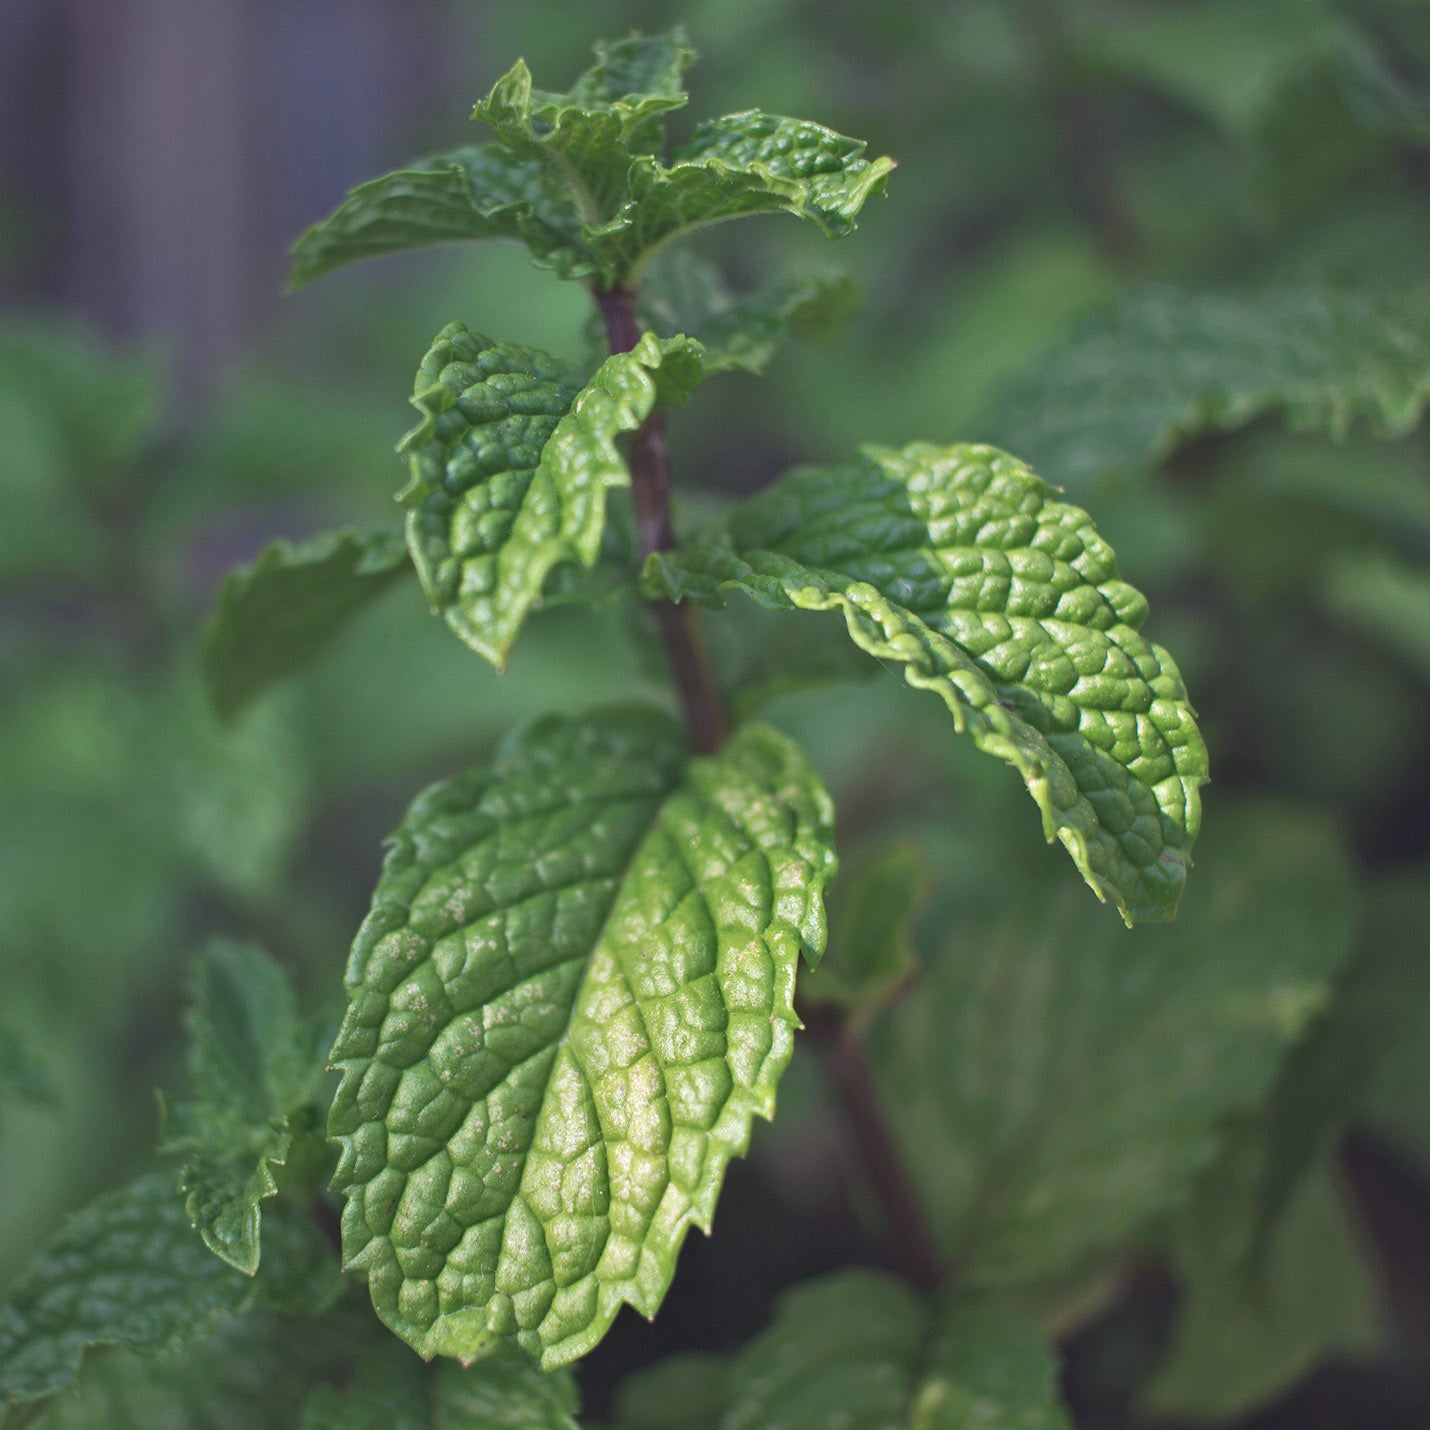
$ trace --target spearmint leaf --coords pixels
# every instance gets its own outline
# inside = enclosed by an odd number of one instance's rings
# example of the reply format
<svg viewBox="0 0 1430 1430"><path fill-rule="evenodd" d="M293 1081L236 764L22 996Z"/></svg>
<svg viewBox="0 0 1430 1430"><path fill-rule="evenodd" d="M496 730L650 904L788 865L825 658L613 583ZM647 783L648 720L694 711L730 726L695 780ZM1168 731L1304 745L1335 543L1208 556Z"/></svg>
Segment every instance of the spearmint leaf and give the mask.
<svg viewBox="0 0 1430 1430"><path fill-rule="evenodd" d="M603 256L618 281L636 286L650 260L675 237L694 228L751 215L782 212L812 221L828 237L848 236L866 200L883 192L895 161L886 157L871 161L863 157L867 145L811 122L749 110L700 124L688 143L676 150L668 167L653 158L636 158L629 171L627 202L609 222L586 228L587 244Z"/></svg>
<svg viewBox="0 0 1430 1430"><path fill-rule="evenodd" d="M1430 288L1381 293L1302 285L1236 293L1153 287L1129 297L1109 313L1082 326L1006 386L995 406L993 431L1055 480L1079 487L1110 477L1134 476L1200 433L1233 431L1268 413L1281 413L1292 428L1344 436L1355 421L1367 420L1389 436L1410 431L1430 398Z"/></svg>
<svg viewBox="0 0 1430 1430"><path fill-rule="evenodd" d="M260 1203L278 1192L273 1168L284 1165L305 1122L304 1112L319 1094L324 1067L322 1031L301 1023L287 975L265 952L251 945L220 942L211 945L197 962L188 1024L193 1099L174 1105L167 1120L166 1149L183 1154L181 1182L187 1212L212 1253L251 1276L260 1263Z"/></svg>
<svg viewBox="0 0 1430 1430"><path fill-rule="evenodd" d="M928 1304L893 1277L854 1269L797 1288L783 1297L772 1324L723 1368L723 1404L692 1420L680 1415L680 1400L665 1418L648 1412L649 1396L623 1397L618 1430L683 1430L691 1424L712 1430L819 1429L833 1425L912 1430L972 1430L985 1426L1017 1426L1021 1430L1067 1430L1070 1422L1058 1399L1056 1358L1030 1325L1011 1311L950 1296ZM698 1383L701 1402L721 1384Z"/></svg>
<svg viewBox="0 0 1430 1430"><path fill-rule="evenodd" d="M632 351L611 356L584 386L573 368L532 348L492 341L455 323L442 330L419 370L412 402L425 416L398 446L408 457L412 478L400 497L408 507L408 543L430 603L467 644L501 669L529 611L539 603L552 568L574 561L590 569L600 554L606 519L606 492L630 484L629 472L613 438L638 427L656 406L682 401L700 380L699 346L681 338L663 341L647 333Z"/></svg>
<svg viewBox="0 0 1430 1430"><path fill-rule="evenodd" d="M706 372L737 370L758 374L791 336L823 337L835 329L850 315L857 297L857 285L847 275L835 274L773 281L754 293L738 298L728 290L715 267L674 248L652 266L640 290L640 309L650 328L663 335L688 334L701 343Z"/></svg>
<svg viewBox="0 0 1430 1430"><path fill-rule="evenodd" d="M191 1228L182 1202L167 1175L150 1175L100 1199L73 1217L10 1287L0 1311L0 1407L16 1407L44 1399L74 1385L81 1357L94 1346L120 1345L151 1353L166 1352L203 1339L222 1317L244 1310L257 1295L258 1285L212 1256Z"/></svg>
<svg viewBox="0 0 1430 1430"><path fill-rule="evenodd" d="M862 1027L867 1018L886 1004L913 973L917 959L912 937L914 920L930 895L931 875L928 862L918 845L908 839L889 846L846 875L833 898L830 945L819 967L803 978L802 996L813 1002L831 1002L851 1012L851 1022Z"/></svg>
<svg viewBox="0 0 1430 1430"><path fill-rule="evenodd" d="M731 588L769 608L842 612L852 641L882 661L902 665L907 683L938 695L979 748L1015 766L1042 812L1045 835L1061 840L1098 898L1112 898L1127 921L1170 918L1178 904L1200 820L1199 787L1206 779L1206 753L1174 662L1137 632L1147 612L1143 596L1118 578L1115 558L1082 509L1055 500L1053 491L1017 459L985 446L934 447L920 444L899 451L865 447L856 466L797 471L733 510L712 536L687 548L652 556L643 575L648 591L718 606Z"/></svg>
<svg viewBox="0 0 1430 1430"><path fill-rule="evenodd" d="M330 216L309 228L294 244L290 288L294 290L348 263L372 257L459 240L505 239L525 243L537 265L550 268L566 278L587 277L596 270L593 261L583 248L575 215L566 212L546 191L541 164L513 153L498 143L459 149L432 157L358 186Z"/></svg>
<svg viewBox="0 0 1430 1430"><path fill-rule="evenodd" d="M1274 1229L1265 1252L1253 1254L1265 1151L1253 1128L1241 1129L1174 1224L1171 1239L1175 1268L1183 1290L1167 1356L1146 1392L1144 1405L1153 1415L1202 1420L1235 1419L1284 1392L1325 1356L1374 1351L1380 1342L1376 1288L1329 1164L1322 1160L1298 1187Z"/></svg>
<svg viewBox="0 0 1430 1430"><path fill-rule="evenodd" d="M502 747L494 763L437 785L418 798L397 834L348 967L349 1008L331 1057L343 1075L329 1127L343 1149L333 1186L345 1193L344 1246L348 1269L366 1273L378 1315L425 1357L445 1353L469 1363L513 1343L548 1370L585 1354L602 1336L623 1302L650 1317L664 1296L687 1227L709 1228L727 1161L745 1152L754 1115L769 1117L796 1023L791 1000L798 956L816 962L825 940L821 892L834 869L829 800L797 750L769 727L747 726L713 757L688 760L680 731L663 716L628 710L538 723Z"/></svg>
<svg viewBox="0 0 1430 1430"><path fill-rule="evenodd" d="M1224 811L1199 854L1201 889L1174 924L1110 939L1092 910L1065 898L1031 901L961 933L956 944L924 966L919 997L898 1004L870 1032L870 1056L896 1134L941 1246L973 1285L1021 1288L1088 1271L1156 1217L1182 1205L1215 1155L1224 1121L1261 1104L1284 1057L1325 1002L1355 932L1355 887L1344 849L1334 831L1300 810L1268 806Z"/></svg>
<svg viewBox="0 0 1430 1430"><path fill-rule="evenodd" d="M399 533L343 530L296 543L280 540L268 544L254 561L231 572L222 585L203 635L202 669L213 705L222 718L230 719L264 689L308 665L359 611L394 584L406 568L406 548Z"/></svg>

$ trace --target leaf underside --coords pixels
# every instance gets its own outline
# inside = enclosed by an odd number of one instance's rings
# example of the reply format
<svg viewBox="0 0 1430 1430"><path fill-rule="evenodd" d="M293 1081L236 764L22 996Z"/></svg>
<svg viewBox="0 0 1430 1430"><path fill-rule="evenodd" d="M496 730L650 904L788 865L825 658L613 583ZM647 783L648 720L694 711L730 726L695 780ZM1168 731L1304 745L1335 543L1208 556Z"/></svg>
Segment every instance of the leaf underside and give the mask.
<svg viewBox="0 0 1430 1430"><path fill-rule="evenodd" d="M494 763L433 787L418 799L396 837L348 969L349 1009L331 1056L343 1075L329 1127L343 1148L334 1186L345 1193L344 1247L348 1268L366 1273L379 1316L423 1355L448 1354L468 1362L514 1344L548 1370L584 1354L601 1338L622 1302L653 1316L689 1225L708 1230L727 1161L746 1150L753 1116L771 1116L776 1082L792 1050L794 967L801 952L812 962L824 947L822 889L833 870L829 801L797 751L772 729L748 725L715 757L687 760L679 730L663 716L627 710L539 723L505 745Z"/></svg>
<svg viewBox="0 0 1430 1430"><path fill-rule="evenodd" d="M1200 821L1199 787L1206 779L1206 753L1175 663L1137 632L1147 611L1142 595L1118 578L1115 559L1083 510L1065 503L1021 462L990 447L919 445L897 451L867 447L853 467L798 470L734 510L710 536L678 551L652 556L644 575L648 593L718 605L731 588L770 608L841 612L853 642L882 661L902 666L908 684L936 693L979 748L1015 766L1042 812L1046 837L1060 839L1099 898L1112 899L1127 921L1169 918L1176 910Z"/></svg>
<svg viewBox="0 0 1430 1430"><path fill-rule="evenodd" d="M429 602L467 644L497 667L503 669L521 626L542 597L549 575L563 563L590 569L600 555L606 520L606 493L630 484L629 469L614 444L615 436L639 426L657 404L680 401L699 382L699 346L680 338L663 341L647 333L632 352L612 355L584 386L574 368L533 348L492 341L454 322L440 332L419 370L412 402L425 416L398 447L408 456L411 478L400 499L408 506L407 541Z"/></svg>
<svg viewBox="0 0 1430 1430"><path fill-rule="evenodd" d="M1291 427L1343 437L1355 421L1368 420L1390 436L1412 429L1430 398L1430 287L1392 294L1303 285L1237 293L1153 288L1129 297L1110 313L1083 326L1005 388L995 412L994 434L1026 454L1049 478L1082 491L1099 479L1134 476L1200 433L1233 431L1269 413L1282 413Z"/></svg>

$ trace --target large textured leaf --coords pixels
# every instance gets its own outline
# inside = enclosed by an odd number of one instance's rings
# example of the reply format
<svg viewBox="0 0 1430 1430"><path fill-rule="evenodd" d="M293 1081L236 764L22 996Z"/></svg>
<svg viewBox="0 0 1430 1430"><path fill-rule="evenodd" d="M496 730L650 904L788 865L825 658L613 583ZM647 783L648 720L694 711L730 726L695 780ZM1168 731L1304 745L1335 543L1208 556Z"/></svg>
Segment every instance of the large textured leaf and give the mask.
<svg viewBox="0 0 1430 1430"><path fill-rule="evenodd" d="M401 496L409 508L407 527L410 549L431 604L468 645L501 669L529 611L538 603L552 568L567 562L595 565L605 529L607 491L630 484L630 473L613 439L639 426L656 406L682 400L700 379L699 347L682 338L663 341L647 333L632 351L611 356L584 387L571 367L532 348L493 342L454 322L439 334L419 370L412 402L425 416L398 446L409 458L411 480Z"/></svg>
<svg viewBox="0 0 1430 1430"><path fill-rule="evenodd" d="M0 1310L0 1408L35 1402L73 1385L82 1354L94 1346L121 1345L152 1353L173 1349L203 1339L221 1318L245 1308L257 1295L258 1285L211 1255L189 1224L182 1202L167 1176L148 1176L99 1200L73 1218L11 1286Z"/></svg>
<svg viewBox="0 0 1430 1430"><path fill-rule="evenodd" d="M267 687L309 664L357 613L396 582L406 568L406 549L399 533L344 531L329 533L297 544L281 540L269 544L253 562L232 571L222 585L205 632L202 656L204 674L214 706L221 716L230 718Z"/></svg>
<svg viewBox="0 0 1430 1430"><path fill-rule="evenodd" d="M1052 480L1082 487L1098 479L1135 474L1199 433L1232 431L1268 413L1281 413L1293 427L1343 435L1356 420L1369 420L1391 435L1411 429L1430 397L1430 287L1392 294L1295 286L1240 293L1153 288L1134 295L1054 348L1006 388L995 410L994 437L1026 454Z"/></svg>
<svg viewBox="0 0 1430 1430"><path fill-rule="evenodd" d="M188 1020L192 1098L173 1107L167 1120L168 1147L184 1156L181 1180L187 1211L211 1252L251 1276L260 1262L260 1203L278 1191L273 1169L287 1163L296 1136L312 1124L324 1066L322 1030L300 1022L291 987L282 969L264 951L248 945L221 942L211 945L196 963L192 1009Z"/></svg>
<svg viewBox="0 0 1430 1430"><path fill-rule="evenodd" d="M652 557L645 576L651 591L718 605L725 590L738 589L768 608L842 612L854 643L944 700L959 730L1018 770L1042 812L1046 835L1060 839L1099 898L1112 898L1128 921L1170 917L1180 896L1199 824L1199 787L1206 777L1206 754L1177 670L1167 653L1138 634L1147 603L1117 575L1115 559L1083 510L1055 500L1053 491L1018 460L988 447L914 445L900 451L866 448L855 466L797 471L735 510L711 536L688 548Z"/></svg>
<svg viewBox="0 0 1430 1430"><path fill-rule="evenodd" d="M863 1270L843 1272L795 1289L783 1298L772 1324L724 1367L722 1406L712 1406L711 1367L701 1366L697 1382L702 1413L696 1424L716 1430L819 1430L835 1425L855 1430L977 1430L981 1427L1017 1427L1021 1430L1064 1430L1070 1423L1058 1400L1055 1358L1030 1325L1006 1310L950 1297L930 1306L892 1277ZM684 1430L684 1396L670 1376L655 1381L648 1371L645 1386L623 1396L616 1423L623 1430ZM650 1392L655 1386L672 1397L664 1418Z"/></svg>
<svg viewBox="0 0 1430 1430"><path fill-rule="evenodd" d="M897 1134L941 1246L977 1285L1027 1286L1086 1269L1190 1194L1194 1180L1216 1155L1221 1123L1260 1104L1283 1056L1324 1001L1354 932L1354 883L1335 834L1303 811L1257 807L1221 811L1200 854L1199 890L1174 925L1114 937L1069 899L1031 900L985 925L964 929L941 959L926 966L918 997L903 1002L873 1030L870 1053Z"/></svg>
<svg viewBox="0 0 1430 1430"><path fill-rule="evenodd" d="M1323 1356L1374 1351L1378 1340L1376 1289L1330 1166L1322 1161L1296 1189L1263 1252L1254 1248L1264 1149L1254 1127L1239 1131L1174 1225L1171 1244L1183 1292L1168 1353L1146 1394L1146 1407L1156 1415L1219 1420L1240 1416L1288 1389Z"/></svg>
<svg viewBox="0 0 1430 1430"><path fill-rule="evenodd" d="M650 269L640 291L640 312L652 329L665 336L686 334L701 342L706 372L733 370L760 373L791 336L824 336L838 327L853 308L858 286L846 275L826 274L798 279L776 279L750 294L737 297L727 287L714 266L694 258L681 248L674 248Z"/></svg>
<svg viewBox="0 0 1430 1430"><path fill-rule="evenodd" d="M348 968L349 1009L331 1056L344 1075L329 1125L343 1148L335 1185L347 1194L343 1240L349 1268L366 1273L378 1314L419 1351L472 1361L513 1342L548 1369L569 1362L598 1342L623 1301L652 1316L664 1296L687 1227L709 1227L727 1161L746 1150L753 1115L771 1116L776 1082L792 1050L794 969L801 950L813 962L824 945L821 891L833 868L829 802L797 750L769 728L748 725L716 756L687 761L679 731L662 716L619 711L540 723L504 746L493 764L435 786L418 799L398 833Z"/></svg>
<svg viewBox="0 0 1430 1430"><path fill-rule="evenodd" d="M582 247L576 218L546 192L540 165L495 143L434 156L358 186L330 216L309 228L294 245L290 283L295 289L353 261L457 240L506 239L524 243L537 263L572 279L591 275L596 265Z"/></svg>

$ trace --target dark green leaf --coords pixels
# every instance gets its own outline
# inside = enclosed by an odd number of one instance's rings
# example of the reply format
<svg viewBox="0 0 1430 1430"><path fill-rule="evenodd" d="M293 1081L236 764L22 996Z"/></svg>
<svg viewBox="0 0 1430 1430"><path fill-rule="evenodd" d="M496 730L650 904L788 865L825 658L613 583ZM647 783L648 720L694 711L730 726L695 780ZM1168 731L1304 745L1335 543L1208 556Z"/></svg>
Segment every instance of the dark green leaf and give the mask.
<svg viewBox="0 0 1430 1430"><path fill-rule="evenodd" d="M729 1356L706 1353L687 1353L671 1356L623 1379L616 1393L613 1415L618 1430L719 1430L729 1396L728 1381Z"/></svg>
<svg viewBox="0 0 1430 1430"><path fill-rule="evenodd" d="M978 746L1015 766L1042 812L1046 836L1060 839L1099 898L1112 898L1127 920L1169 918L1182 891L1200 818L1198 788L1206 779L1206 754L1174 662L1138 634L1147 603L1118 576L1114 556L1083 510L1064 503L1021 462L989 447L914 445L899 451L866 447L857 466L797 471L733 511L713 534L691 547L652 557L645 574L648 591L722 605L724 591L737 588L767 608L842 612L854 643L883 661L903 666L907 682L937 694Z"/></svg>
<svg viewBox="0 0 1430 1430"><path fill-rule="evenodd" d="M189 1216L213 1254L251 1276L260 1263L260 1203L278 1191L273 1169L284 1165L319 1093L324 1065L322 1031L301 1023L287 975L265 952L253 946L222 942L213 944L197 961L188 1026L193 1099L175 1105L167 1121L167 1147L183 1156L181 1183Z"/></svg>
<svg viewBox="0 0 1430 1430"><path fill-rule="evenodd" d="M704 349L702 360L706 372L738 370L759 374L792 335L827 336L851 313L857 297L857 285L845 275L828 274L802 279L775 280L753 293L738 298L727 289L717 270L679 248L668 251L652 268L641 288L640 309L652 329L664 335L688 334L698 340Z"/></svg>
<svg viewBox="0 0 1430 1430"><path fill-rule="evenodd" d="M412 400L425 417L399 444L409 458L411 480L401 497L408 506L408 542L429 600L468 645L501 669L529 611L540 602L549 573L563 562L593 567L602 548L608 490L630 485L630 474L613 438L640 425L656 405L681 401L700 379L699 347L684 339L661 340L647 333L633 351L611 356L584 387L574 369L533 349L493 342L454 323L442 331L421 366Z"/></svg>
<svg viewBox="0 0 1430 1430"><path fill-rule="evenodd" d="M1340 621L1372 642L1394 653L1418 676L1430 679L1430 568L1401 561L1375 552L1359 556L1347 554L1320 576L1323 602Z"/></svg>
<svg viewBox="0 0 1430 1430"><path fill-rule="evenodd" d="M347 531L326 534L297 544L281 540L269 544L252 563L235 569L225 580L204 633L203 672L215 709L229 719L266 688L308 665L359 611L394 584L406 568L406 551L399 533Z"/></svg>
<svg viewBox="0 0 1430 1430"><path fill-rule="evenodd" d="M1183 1292L1168 1353L1146 1393L1146 1408L1156 1415L1218 1421L1238 1417L1287 1390L1324 1356L1373 1351L1379 1339L1376 1289L1330 1167L1322 1161L1299 1186L1276 1225L1264 1253L1253 1254L1265 1149L1254 1126L1235 1136L1173 1228L1172 1249Z"/></svg>
<svg viewBox="0 0 1430 1430"><path fill-rule="evenodd" d="M168 1176L150 1175L97 1201L75 1216L12 1284L0 1312L0 1406L9 1407L42 1400L74 1384L82 1354L95 1346L122 1345L154 1354L202 1341L221 1318L244 1309L256 1296L258 1285L212 1256L190 1226L182 1201Z"/></svg>
<svg viewBox="0 0 1430 1430"><path fill-rule="evenodd" d="M571 279L593 273L594 261L584 253L576 220L546 193L540 164L512 153L498 143L437 155L359 186L331 216L308 229L294 245L290 284L294 289L352 261L456 240L507 239L525 243L537 263Z"/></svg>
<svg viewBox="0 0 1430 1430"><path fill-rule="evenodd" d="M846 1271L797 1288L782 1299L772 1324L727 1364L697 1365L697 1415L684 1415L684 1394L673 1373L687 1363L684 1358L645 1376L645 1385L621 1397L618 1430L819 1430L835 1425L885 1430L975 1430L979 1427L1017 1427L1021 1430L1066 1430L1070 1423L1058 1400L1055 1358L1030 1325L1009 1311L949 1296L931 1308L899 1282L878 1272ZM673 1402L662 1416L650 1390L665 1389Z"/></svg>
<svg viewBox="0 0 1430 1430"><path fill-rule="evenodd" d="M1369 420L1390 435L1412 428L1430 396L1430 288L1392 294L1299 286L1238 293L1151 288L1134 295L1051 350L1005 389L997 408L994 430L1053 480L1084 490L1096 480L1138 473L1199 433L1233 431L1268 413L1282 413L1292 427L1343 436L1356 420Z"/></svg>
<svg viewBox="0 0 1430 1430"><path fill-rule="evenodd" d="M746 726L716 756L687 761L678 729L655 714L616 710L580 720L544 720L504 746L495 762L426 791L399 830L348 968L350 1007L332 1054L343 1075L330 1126L344 1148L334 1184L347 1195L343 1238L349 1268L366 1273L379 1315L419 1351L473 1361L513 1342L548 1369L576 1359L600 1340L622 1302L652 1316L665 1293L687 1227L709 1227L727 1161L746 1150L753 1117L773 1114L775 1084L792 1050L794 973L799 954L816 961L825 941L821 892L833 869L829 801L797 750L768 727Z"/></svg>
<svg viewBox="0 0 1430 1430"><path fill-rule="evenodd" d="M1069 899L1030 900L985 927L964 928L943 958L926 966L918 996L899 1005L872 1031L871 1054L903 1150L941 1243L975 1285L1027 1286L1086 1269L1185 1198L1218 1150L1218 1130L1228 1116L1260 1105L1282 1060L1328 997L1332 975L1349 950L1354 928L1354 888L1344 852L1334 832L1302 810L1256 807L1222 811L1200 854L1199 887L1174 924L1115 937Z"/></svg>

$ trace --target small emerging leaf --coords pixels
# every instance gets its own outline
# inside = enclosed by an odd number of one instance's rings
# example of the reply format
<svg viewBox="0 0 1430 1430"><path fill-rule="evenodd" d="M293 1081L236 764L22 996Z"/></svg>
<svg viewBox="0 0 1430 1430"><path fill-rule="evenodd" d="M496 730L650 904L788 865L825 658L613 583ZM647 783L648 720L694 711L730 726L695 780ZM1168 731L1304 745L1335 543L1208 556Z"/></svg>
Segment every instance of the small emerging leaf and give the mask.
<svg viewBox="0 0 1430 1430"><path fill-rule="evenodd" d="M713 533L690 547L652 557L643 576L649 593L719 605L732 588L769 608L841 612L854 643L882 661L903 666L907 683L938 695L978 747L1015 766L1042 812L1046 837L1060 839L1098 898L1112 898L1126 920L1169 918L1177 908L1200 821L1199 787L1206 780L1206 753L1179 675L1171 656L1139 635L1147 603L1119 577L1114 556L1083 510L1065 503L1021 462L989 447L919 445L896 451L867 447L854 467L798 470L732 511Z"/></svg>
<svg viewBox="0 0 1430 1430"><path fill-rule="evenodd" d="M384 532L357 532L344 530L297 543L280 540L267 545L254 562L231 571L220 590L204 634L202 667L215 710L228 720L267 687L309 664L357 613L392 586L406 568L406 551L400 535Z"/></svg>
<svg viewBox="0 0 1430 1430"><path fill-rule="evenodd" d="M698 1364L699 1417L685 1418L682 1389L661 1363L618 1401L617 1430L757 1430L777 1426L793 1430L822 1430L833 1425L878 1427L882 1430L972 1430L976 1427L1018 1426L1020 1430L1066 1430L1071 1423L1059 1403L1055 1358L1032 1327L1010 1311L949 1296L929 1305L894 1278L857 1269L800 1286L782 1298L771 1326L727 1363ZM664 1389L674 1402L663 1417L646 1387ZM690 1358L680 1358L669 1366L673 1371Z"/></svg>
<svg viewBox="0 0 1430 1430"><path fill-rule="evenodd" d="M349 1009L331 1056L343 1074L330 1125L343 1150L334 1185L348 1196L343 1223L347 1267L366 1274L379 1316L426 1357L444 1353L470 1362L514 1343L548 1370L581 1356L602 1337L623 1302L653 1316L665 1293L687 1227L709 1228L727 1162L746 1151L753 1117L773 1114L775 1086L792 1050L795 963L817 959L825 941L821 892L834 867L828 798L796 749L770 728L746 725L716 756L687 760L680 731L663 717L631 710L541 722L505 745L493 764L435 786L418 799L397 835L348 968Z"/></svg>
<svg viewBox="0 0 1430 1430"><path fill-rule="evenodd" d="M681 401L700 380L700 348L686 339L661 340L647 333L632 351L611 356L584 387L573 368L534 349L490 340L452 323L437 338L420 368L412 401L425 416L398 446L408 457L412 477L401 498L408 505L408 543L430 603L466 643L501 669L530 610L540 602L549 574L564 562L592 568L600 553L606 521L606 492L630 484L629 469L613 443L616 435L636 429L656 406Z"/></svg>
<svg viewBox="0 0 1430 1430"><path fill-rule="evenodd" d="M1006 388L996 411L995 431L1052 478L1084 490L1095 480L1136 474L1200 433L1234 431L1269 413L1283 413L1291 426L1343 436L1355 420L1369 420L1391 436L1411 429L1430 398L1430 288L1392 294L1308 286L1233 293L1153 288L1131 296L1104 317L1084 325Z"/></svg>
<svg viewBox="0 0 1430 1430"><path fill-rule="evenodd" d="M214 943L196 963L193 1004L188 1021L193 1098L169 1109L166 1149L184 1154L181 1182L187 1212L213 1254L250 1276L260 1262L260 1203L278 1192L273 1169L285 1164L319 1094L324 1064L319 1031L300 1023L290 983L282 969L263 951L250 945Z"/></svg>

